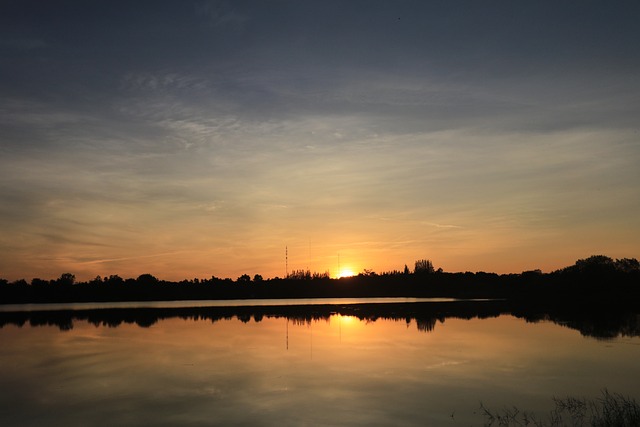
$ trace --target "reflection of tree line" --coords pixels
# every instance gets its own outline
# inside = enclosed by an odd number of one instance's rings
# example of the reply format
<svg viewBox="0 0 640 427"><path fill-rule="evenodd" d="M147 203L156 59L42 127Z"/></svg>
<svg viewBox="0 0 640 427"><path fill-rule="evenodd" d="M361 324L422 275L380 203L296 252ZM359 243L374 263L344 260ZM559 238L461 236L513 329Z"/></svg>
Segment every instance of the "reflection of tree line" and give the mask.
<svg viewBox="0 0 640 427"><path fill-rule="evenodd" d="M136 324L141 327L149 327L162 320L176 318L187 320L216 322L222 320L237 319L245 323L260 322L265 318L285 318L298 325L307 325L319 321L329 321L332 315L351 316L365 322L373 322L380 320L405 321L408 325L415 321L418 331L432 332L438 322L442 323L449 318L460 319L487 318L510 314L531 322L548 321L580 331L582 335L603 339L619 336L640 336L640 314L636 311L607 310L594 308L586 312L569 311L558 308L546 311L542 311L533 307L518 306L512 302L503 301L468 301L372 304L263 306L225 307L136 308L120 308L73 310L0 312L0 327L11 324L21 327L26 324L33 326L55 326L62 330L71 330L75 321L85 321L96 326L117 327L123 324Z"/></svg>

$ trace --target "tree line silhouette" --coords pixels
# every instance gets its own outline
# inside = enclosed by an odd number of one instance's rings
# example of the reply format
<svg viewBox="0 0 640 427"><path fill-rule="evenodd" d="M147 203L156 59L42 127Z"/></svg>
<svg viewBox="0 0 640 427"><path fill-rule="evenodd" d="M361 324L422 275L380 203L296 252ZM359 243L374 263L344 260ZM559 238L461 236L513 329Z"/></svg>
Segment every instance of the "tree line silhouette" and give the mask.
<svg viewBox="0 0 640 427"><path fill-rule="evenodd" d="M526 302L530 306L543 304L547 306L565 302L570 299L578 304L638 304L640 293L640 262L634 258L613 259L602 254L579 260L573 265L548 273L535 270L514 274L501 274L482 272L444 272L441 268L436 269L429 259L416 260L413 272L405 264L404 269L378 273L368 269L355 276L332 279L328 273L313 273L308 270L295 270L284 278L264 278L258 273L252 277L245 273L235 280L215 277L177 281L162 280L150 274L124 279L117 275L99 277L80 283L71 272L63 274L58 278L49 280L35 278L28 282L23 279L12 282L0 278L0 304L23 303L140 301L277 298L299 298L434 297L506 299L512 301Z"/></svg>

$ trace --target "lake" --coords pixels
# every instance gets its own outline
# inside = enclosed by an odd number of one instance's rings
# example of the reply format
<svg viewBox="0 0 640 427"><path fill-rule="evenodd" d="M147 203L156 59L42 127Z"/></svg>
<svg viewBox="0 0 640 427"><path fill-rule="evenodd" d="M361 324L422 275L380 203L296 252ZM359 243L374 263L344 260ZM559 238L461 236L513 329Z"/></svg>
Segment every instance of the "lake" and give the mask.
<svg viewBox="0 0 640 427"><path fill-rule="evenodd" d="M479 403L494 408L515 406L542 414L553 407L552 397L579 396L598 397L603 389L636 397L640 396L640 339L636 333L620 333L608 339L590 337L572 327L547 320L533 322L508 314L479 308L480 316L459 313L452 301L381 301L363 307L352 301L325 301L318 308L296 300L276 307L239 308L232 303L216 307L165 306L164 302L142 308L131 307L106 309L68 305L64 314L33 313L23 307L20 316L4 318L0 332L0 424L4 426L143 425L205 425L314 425L414 425L457 426L484 425Z"/></svg>

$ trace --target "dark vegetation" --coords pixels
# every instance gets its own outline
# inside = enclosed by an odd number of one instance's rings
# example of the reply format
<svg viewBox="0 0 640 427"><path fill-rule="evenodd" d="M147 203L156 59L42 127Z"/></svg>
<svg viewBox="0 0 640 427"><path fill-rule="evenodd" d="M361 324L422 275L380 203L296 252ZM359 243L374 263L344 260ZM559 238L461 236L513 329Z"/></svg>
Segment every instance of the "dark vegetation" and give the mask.
<svg viewBox="0 0 640 427"><path fill-rule="evenodd" d="M515 408L506 408L502 410L490 410L481 404L481 410L485 418L485 426L529 426L542 427L571 426L580 427L584 426L603 427L634 427L640 425L640 405L632 398L604 390L600 398L593 399L579 398L570 396L565 398L554 398L555 408L547 414L541 416Z"/></svg>
<svg viewBox="0 0 640 427"><path fill-rule="evenodd" d="M539 270L500 275L493 273L479 272L449 273L435 268L430 260L417 260L412 272L406 265L403 270L386 272L379 274L367 269L355 277L331 279L327 273L314 273L302 270L292 272L288 277L265 279L257 273L252 277L246 273L235 280L218 278L184 280L179 282L161 280L150 274L143 274L136 278L124 279L116 275L101 277L85 282L76 282L74 274L66 273L54 280L32 279L30 283L25 280L9 282L0 278L0 304L23 303L137 301L277 298L372 297L437 297L505 299L516 302L526 303L527 307L563 305L569 300L577 307L595 303L599 306L607 305L636 304L640 295L640 263L635 259L614 259L601 255L579 260L573 265L550 273L543 273Z"/></svg>

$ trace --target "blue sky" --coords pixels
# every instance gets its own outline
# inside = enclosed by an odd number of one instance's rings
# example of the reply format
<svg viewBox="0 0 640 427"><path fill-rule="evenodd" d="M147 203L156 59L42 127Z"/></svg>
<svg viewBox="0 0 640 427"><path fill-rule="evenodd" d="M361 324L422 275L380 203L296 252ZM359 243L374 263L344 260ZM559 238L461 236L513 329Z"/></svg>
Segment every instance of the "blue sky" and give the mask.
<svg viewBox="0 0 640 427"><path fill-rule="evenodd" d="M289 268L337 272L338 261L355 271L399 269L424 257L447 270L514 272L536 268L548 271L600 252L615 257L638 257L640 250L640 80L640 7L637 2L385 1L94 1L5 1L0 10L0 278L56 277L67 270L84 279L111 273L134 277L145 272L169 279L257 274L269 277L285 275L284 248L289 247Z"/></svg>

